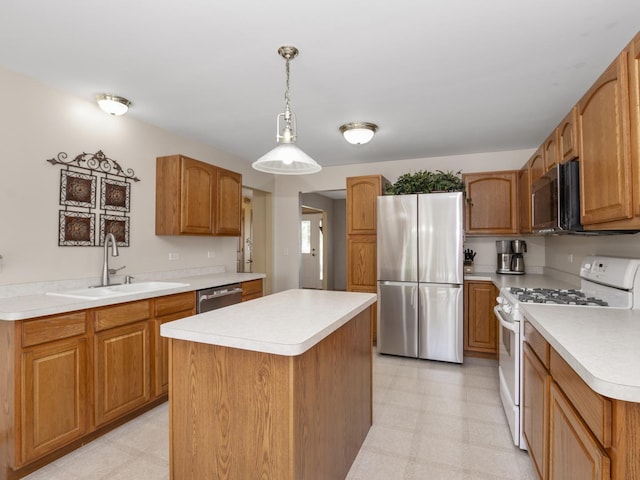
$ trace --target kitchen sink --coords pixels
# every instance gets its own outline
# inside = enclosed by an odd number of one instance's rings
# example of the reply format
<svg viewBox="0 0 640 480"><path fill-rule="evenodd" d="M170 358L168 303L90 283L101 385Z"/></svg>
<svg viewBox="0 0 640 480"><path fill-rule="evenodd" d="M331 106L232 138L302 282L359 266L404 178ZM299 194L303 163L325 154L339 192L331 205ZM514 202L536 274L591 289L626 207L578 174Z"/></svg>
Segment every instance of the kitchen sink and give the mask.
<svg viewBox="0 0 640 480"><path fill-rule="evenodd" d="M46 295L58 296L94 300L130 295L187 286L189 285L185 283L171 282L152 281L136 283L85 288L60 292L47 292Z"/></svg>

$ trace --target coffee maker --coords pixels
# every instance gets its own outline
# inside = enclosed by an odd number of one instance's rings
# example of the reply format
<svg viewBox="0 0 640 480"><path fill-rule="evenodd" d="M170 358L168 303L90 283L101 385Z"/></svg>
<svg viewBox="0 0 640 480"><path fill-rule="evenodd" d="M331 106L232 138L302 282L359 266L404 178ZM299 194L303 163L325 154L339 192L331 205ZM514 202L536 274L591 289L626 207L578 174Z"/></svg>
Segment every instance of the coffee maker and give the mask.
<svg viewBox="0 0 640 480"><path fill-rule="evenodd" d="M496 241L497 261L497 268L496 273L501 274L505 274L520 275L525 274L525 267L523 254L527 251L526 242L522 240L501 240Z"/></svg>
<svg viewBox="0 0 640 480"><path fill-rule="evenodd" d="M521 240L514 240L511 242L512 252L513 252L512 257L510 269L515 274L525 274L525 266L523 254L527 251L527 246L525 241Z"/></svg>

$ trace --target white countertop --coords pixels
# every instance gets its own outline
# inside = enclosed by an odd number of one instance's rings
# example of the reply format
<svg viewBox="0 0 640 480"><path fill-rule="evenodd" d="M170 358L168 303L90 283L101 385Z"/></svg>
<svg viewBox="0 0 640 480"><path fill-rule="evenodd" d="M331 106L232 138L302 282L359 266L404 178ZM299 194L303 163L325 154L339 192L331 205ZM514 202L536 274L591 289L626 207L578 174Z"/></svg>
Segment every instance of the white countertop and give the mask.
<svg viewBox="0 0 640 480"><path fill-rule="evenodd" d="M161 326L161 336L195 342L289 356L299 355L318 343L376 301L376 295L371 293L313 290L288 290L240 304L166 323Z"/></svg>
<svg viewBox="0 0 640 480"><path fill-rule="evenodd" d="M173 294L213 287L240 282L248 281L265 277L264 273L238 273L226 272L212 274L183 277L172 277L170 281L187 284L185 286L152 291L95 300L91 300L38 294L17 296L5 298L0 298L0 321L13 321L86 309Z"/></svg>
<svg viewBox="0 0 640 480"><path fill-rule="evenodd" d="M625 310L602 307L580 307L526 304L520 304L524 315L562 357L594 391L611 398L640 403L640 310Z"/></svg>

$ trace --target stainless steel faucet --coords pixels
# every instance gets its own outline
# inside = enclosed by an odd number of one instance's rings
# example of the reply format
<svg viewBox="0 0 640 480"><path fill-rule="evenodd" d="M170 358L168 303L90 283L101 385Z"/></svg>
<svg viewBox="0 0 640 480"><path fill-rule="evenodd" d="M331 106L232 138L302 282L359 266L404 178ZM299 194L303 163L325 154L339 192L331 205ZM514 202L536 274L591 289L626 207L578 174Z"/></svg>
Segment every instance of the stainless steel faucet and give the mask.
<svg viewBox="0 0 640 480"><path fill-rule="evenodd" d="M113 233L109 233L105 236L104 245L104 256L101 286L106 286L110 285L110 278L109 276L111 272L108 265L108 246L111 242L112 249L111 256L117 257L119 253L116 240Z"/></svg>

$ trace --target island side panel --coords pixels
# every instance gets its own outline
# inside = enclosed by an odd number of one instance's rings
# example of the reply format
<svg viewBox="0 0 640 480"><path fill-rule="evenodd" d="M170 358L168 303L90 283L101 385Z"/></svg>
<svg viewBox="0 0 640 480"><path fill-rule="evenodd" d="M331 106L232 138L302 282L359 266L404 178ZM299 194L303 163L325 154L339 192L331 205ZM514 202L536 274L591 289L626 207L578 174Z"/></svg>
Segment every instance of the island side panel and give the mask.
<svg viewBox="0 0 640 480"><path fill-rule="evenodd" d="M193 342L170 339L170 467L172 480L224 480L257 478L278 480L291 478L292 462L289 442L291 401L290 388L290 358L281 356Z"/></svg>
<svg viewBox="0 0 640 480"><path fill-rule="evenodd" d="M295 357L294 366L294 416L295 480L344 480L372 424L372 360L370 308L368 308L301 356Z"/></svg>
<svg viewBox="0 0 640 480"><path fill-rule="evenodd" d="M15 465L15 442L14 417L15 413L14 404L16 396L15 367L15 354L18 322L0 321L0 364L4 366L0 370L0 480L8 480Z"/></svg>

